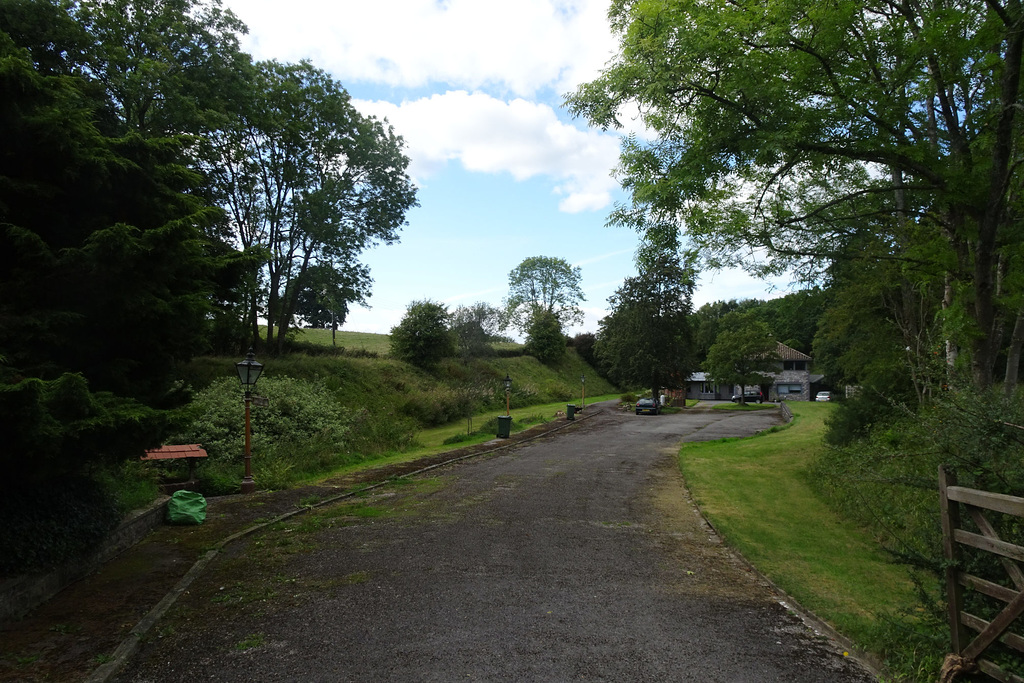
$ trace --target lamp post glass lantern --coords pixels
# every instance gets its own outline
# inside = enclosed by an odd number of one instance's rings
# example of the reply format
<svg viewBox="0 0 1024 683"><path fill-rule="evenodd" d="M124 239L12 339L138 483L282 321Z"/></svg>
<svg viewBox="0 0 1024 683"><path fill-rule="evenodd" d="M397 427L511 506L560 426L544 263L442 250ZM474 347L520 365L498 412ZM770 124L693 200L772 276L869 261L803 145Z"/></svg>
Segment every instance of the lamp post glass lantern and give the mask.
<svg viewBox="0 0 1024 683"><path fill-rule="evenodd" d="M263 365L255 360L254 349L250 347L244 360L235 364L240 382L247 395L251 393L262 373Z"/></svg>
<svg viewBox="0 0 1024 683"><path fill-rule="evenodd" d="M244 392L245 418L245 444L244 459L245 473L241 485L241 493L246 494L252 493L255 489L255 482L252 476L251 465L251 425L250 418L251 412L250 407L252 399L252 392L263 370L263 365L255 360L254 350L251 346L244 360L236 363L236 370Z"/></svg>

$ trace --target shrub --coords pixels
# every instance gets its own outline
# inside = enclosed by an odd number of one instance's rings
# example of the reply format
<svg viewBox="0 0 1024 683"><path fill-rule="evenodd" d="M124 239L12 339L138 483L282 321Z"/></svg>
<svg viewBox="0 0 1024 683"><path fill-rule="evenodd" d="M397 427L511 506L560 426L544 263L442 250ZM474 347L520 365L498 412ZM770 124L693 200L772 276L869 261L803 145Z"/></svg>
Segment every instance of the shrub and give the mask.
<svg viewBox="0 0 1024 683"><path fill-rule="evenodd" d="M835 446L846 446L867 437L873 426L885 424L893 420L899 411L898 404L873 391L866 389L845 400L839 402L826 420L824 439L827 444Z"/></svg>
<svg viewBox="0 0 1024 683"><path fill-rule="evenodd" d="M252 407L251 412L251 435L253 451L287 444L300 443L315 437L325 439L337 449L344 449L352 418L351 414L321 382L283 377L264 377L259 384L260 393L269 399L269 407ZM193 418L188 427L173 437L177 443L202 443L212 461L242 458L244 442L244 406L237 379L224 378L196 395L188 410Z"/></svg>
<svg viewBox="0 0 1024 683"><path fill-rule="evenodd" d="M924 649L915 656L941 658L945 641L944 606L941 601L944 563L938 500L937 471L940 464L953 471L962 486L1015 495L1024 490L1024 410L1019 399L1008 400L995 391L983 393L951 392L914 413L904 410L900 416L890 415L883 424L875 423L863 438L850 440L849 445L827 449L814 465L810 478L838 510L872 529L884 547L896 560L925 571L921 592L922 624L931 623L928 631L913 635ZM966 551L962 568L974 574L995 580L1006 575L996 555ZM1011 543L1024 544L1024 528L1017 517L990 515L990 520L1000 538ZM995 612L978 591L966 592L967 611L989 619ZM928 651L926 643L933 643L934 649Z"/></svg>
<svg viewBox="0 0 1024 683"><path fill-rule="evenodd" d="M266 377L259 382L260 393L270 398L269 407L253 407L251 411L251 437L254 471L259 463L258 482L262 488L279 488L299 478L328 470L341 464L351 453L351 427L358 417L342 406L322 382L284 377ZM197 395L189 409L192 419L188 427L173 437L176 443L202 443L209 455L209 461L199 470L206 493L223 493L237 489L239 478L237 473L244 454L244 409L241 393L236 380L227 378L213 383Z"/></svg>
<svg viewBox="0 0 1024 683"><path fill-rule="evenodd" d="M444 305L428 300L412 302L399 324L391 330L391 352L394 357L424 368L431 367L444 358L454 356L456 351L456 338L449 328L450 315Z"/></svg>
<svg viewBox="0 0 1024 683"><path fill-rule="evenodd" d="M565 354L566 340L557 317L553 314L543 310L535 313L531 319L527 331L527 341L525 347L526 352L545 364L553 362L559 359Z"/></svg>

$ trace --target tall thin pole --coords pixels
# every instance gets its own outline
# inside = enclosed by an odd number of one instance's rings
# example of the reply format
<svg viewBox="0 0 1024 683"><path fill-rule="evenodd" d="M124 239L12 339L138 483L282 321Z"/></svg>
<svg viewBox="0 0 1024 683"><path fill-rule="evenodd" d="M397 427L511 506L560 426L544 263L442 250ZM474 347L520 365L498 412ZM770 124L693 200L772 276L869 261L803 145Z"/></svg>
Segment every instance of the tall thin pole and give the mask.
<svg viewBox="0 0 1024 683"><path fill-rule="evenodd" d="M244 494L251 494L255 489L255 482L252 476L251 465L251 429L250 416L251 392L246 391L244 399L245 409L245 447L244 458L245 474L241 486L241 492Z"/></svg>
<svg viewBox="0 0 1024 683"><path fill-rule="evenodd" d="M581 413L585 405L585 375L581 375Z"/></svg>

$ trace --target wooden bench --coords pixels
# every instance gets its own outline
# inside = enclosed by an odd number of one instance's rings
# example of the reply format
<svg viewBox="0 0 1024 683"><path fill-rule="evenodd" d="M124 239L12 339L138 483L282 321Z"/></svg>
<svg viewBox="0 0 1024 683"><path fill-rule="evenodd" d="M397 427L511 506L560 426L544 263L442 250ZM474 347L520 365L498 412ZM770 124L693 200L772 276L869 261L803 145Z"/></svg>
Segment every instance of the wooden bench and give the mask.
<svg viewBox="0 0 1024 683"><path fill-rule="evenodd" d="M143 461L153 461L183 459L187 459L189 467L189 482L195 481L195 465L198 459L208 457L207 453L200 444L188 444L186 445L168 445L153 449L147 449L141 459Z"/></svg>

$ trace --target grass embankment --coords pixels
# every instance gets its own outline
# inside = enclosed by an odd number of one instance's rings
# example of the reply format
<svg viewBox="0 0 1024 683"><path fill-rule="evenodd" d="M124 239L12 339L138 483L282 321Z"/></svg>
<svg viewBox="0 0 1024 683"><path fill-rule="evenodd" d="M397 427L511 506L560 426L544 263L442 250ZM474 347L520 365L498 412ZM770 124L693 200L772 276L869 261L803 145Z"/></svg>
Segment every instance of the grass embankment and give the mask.
<svg viewBox="0 0 1024 683"><path fill-rule="evenodd" d="M389 451L372 460L338 468L326 476L334 476L364 469L409 461L446 451L487 442L496 438L496 429L485 430L486 425L495 425L497 415L504 415L504 410L481 412L470 419L460 419L443 426L422 430L416 433L414 445L400 451ZM566 403L557 402L510 410L513 420L510 432L514 434L536 425L564 418L555 414L566 410ZM617 399L619 394L608 394L587 399L587 403ZM299 483L311 483L323 479L325 475L319 474ZM452 437L462 437L457 442L451 443Z"/></svg>
<svg viewBox="0 0 1024 683"><path fill-rule="evenodd" d="M864 649L885 656L894 646L892 633L916 606L913 586L908 569L891 563L865 531L835 514L815 492L807 474L810 465L822 452L821 435L831 404L789 403L795 419L790 426L753 438L686 444L680 451L680 467L700 509L731 545L781 588Z"/></svg>
<svg viewBox="0 0 1024 683"><path fill-rule="evenodd" d="M330 346L330 331L303 330L299 352L259 358L265 368L256 392L269 398L269 407L253 409L253 451L259 455L261 487L283 488L363 466L409 459L438 451L486 441L497 434L497 416L505 413L506 400L503 377L511 377L512 429L517 430L551 419L569 403L579 404L583 387L579 377L585 374L587 394L611 395L616 388L600 376L570 347L558 362L545 365L507 344L475 359L449 358L426 370L383 355L389 339L385 334L339 333L337 351L322 346ZM213 493L234 488L241 463L236 443L241 443L242 413L233 406L238 396L237 381L231 382L237 358L205 357L195 359L181 370L181 380L198 391L191 427L176 437L187 443L203 443L211 456L200 472L203 486ZM335 417L338 407L347 417ZM317 391L304 391L305 386L315 386Z"/></svg>

